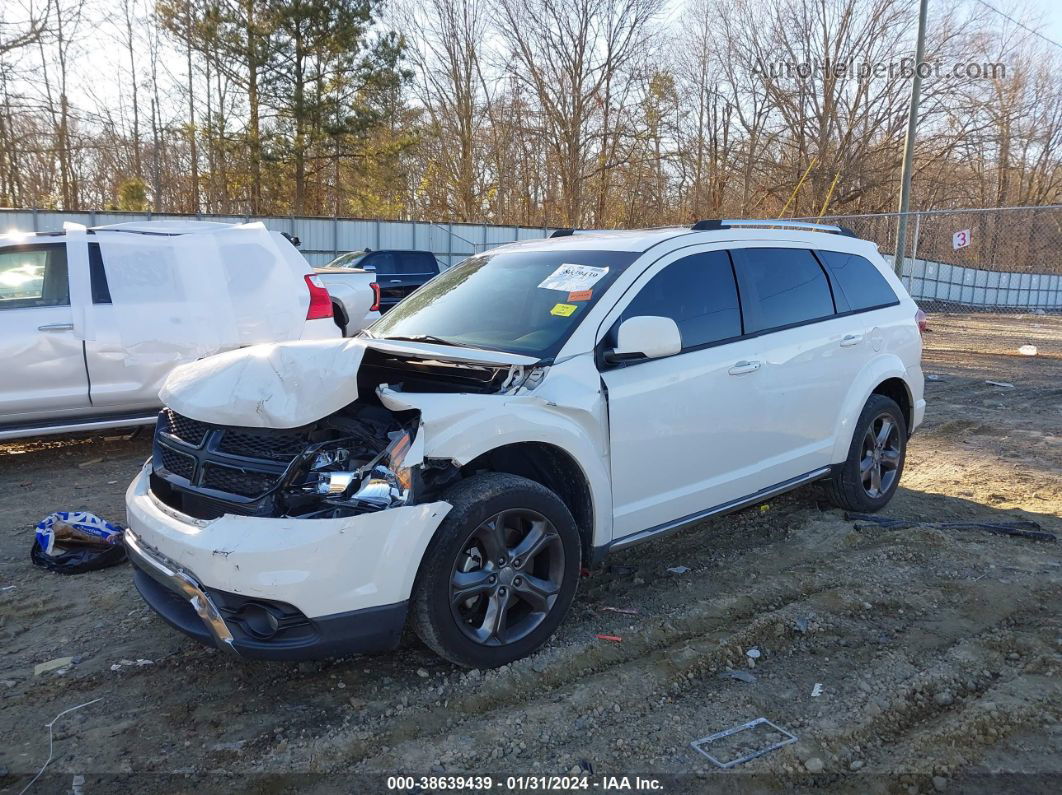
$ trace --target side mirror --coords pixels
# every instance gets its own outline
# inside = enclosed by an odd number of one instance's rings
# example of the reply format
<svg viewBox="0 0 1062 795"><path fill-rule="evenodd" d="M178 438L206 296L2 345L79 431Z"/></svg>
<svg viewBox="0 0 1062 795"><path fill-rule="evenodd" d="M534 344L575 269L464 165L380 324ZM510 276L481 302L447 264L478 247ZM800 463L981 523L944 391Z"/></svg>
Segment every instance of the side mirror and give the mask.
<svg viewBox="0 0 1062 795"><path fill-rule="evenodd" d="M659 316L639 316L626 319L620 325L617 332L617 344L613 349L605 353L606 362L615 363L642 358L652 359L678 354L682 347L681 335L677 325L673 319Z"/></svg>

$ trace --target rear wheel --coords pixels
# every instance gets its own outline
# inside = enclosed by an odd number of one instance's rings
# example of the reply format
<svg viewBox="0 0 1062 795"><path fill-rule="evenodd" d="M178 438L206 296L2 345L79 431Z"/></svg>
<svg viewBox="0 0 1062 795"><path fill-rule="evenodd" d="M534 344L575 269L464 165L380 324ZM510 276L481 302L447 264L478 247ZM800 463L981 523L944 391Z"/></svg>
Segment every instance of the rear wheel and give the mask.
<svg viewBox="0 0 1062 795"><path fill-rule="evenodd" d="M852 511L871 512L879 510L889 502L896 491L904 467L907 437L906 421L900 408L892 399L874 393L868 400L856 424L848 458L836 468L827 485L828 496L836 506Z"/></svg>
<svg viewBox="0 0 1062 795"><path fill-rule="evenodd" d="M469 478L452 487L443 498L454 507L440 526L424 557L414 589L411 614L414 632L437 654L463 667L491 668L503 665L530 654L547 640L563 619L573 599L578 582L581 544L573 517L557 495L536 482L510 474L492 473Z"/></svg>

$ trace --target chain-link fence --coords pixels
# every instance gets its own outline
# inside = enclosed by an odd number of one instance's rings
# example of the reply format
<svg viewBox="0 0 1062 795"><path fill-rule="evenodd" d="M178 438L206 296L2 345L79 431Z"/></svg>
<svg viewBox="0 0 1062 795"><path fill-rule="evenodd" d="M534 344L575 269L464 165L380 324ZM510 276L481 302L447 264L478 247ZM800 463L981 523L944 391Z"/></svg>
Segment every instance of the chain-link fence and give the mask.
<svg viewBox="0 0 1062 795"><path fill-rule="evenodd" d="M927 348L982 353L1062 357L1062 205L1035 207L909 212L906 243L900 278L912 296L929 315L932 333L927 337ZM849 227L859 237L875 242L887 258L894 260L899 213L868 215L832 216L812 220Z"/></svg>

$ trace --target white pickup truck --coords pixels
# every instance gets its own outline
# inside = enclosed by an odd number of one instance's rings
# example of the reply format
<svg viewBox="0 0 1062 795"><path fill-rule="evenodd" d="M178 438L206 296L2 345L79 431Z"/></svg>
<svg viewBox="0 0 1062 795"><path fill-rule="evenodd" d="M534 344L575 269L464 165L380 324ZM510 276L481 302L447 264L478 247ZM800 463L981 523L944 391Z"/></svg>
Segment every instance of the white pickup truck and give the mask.
<svg viewBox="0 0 1062 795"><path fill-rule="evenodd" d="M362 269L325 266L314 268L314 272L330 293L333 307L334 322L343 336L351 336L379 319L381 294L375 273Z"/></svg>
<svg viewBox="0 0 1062 795"><path fill-rule="evenodd" d="M62 232L29 235L16 233L0 236L0 360L5 368L0 381L0 439L82 430L154 423L161 403L157 393L173 367L215 353L262 342L339 337L328 292L302 256L286 239L256 223L239 225L198 222L148 222L93 228L70 226Z"/></svg>

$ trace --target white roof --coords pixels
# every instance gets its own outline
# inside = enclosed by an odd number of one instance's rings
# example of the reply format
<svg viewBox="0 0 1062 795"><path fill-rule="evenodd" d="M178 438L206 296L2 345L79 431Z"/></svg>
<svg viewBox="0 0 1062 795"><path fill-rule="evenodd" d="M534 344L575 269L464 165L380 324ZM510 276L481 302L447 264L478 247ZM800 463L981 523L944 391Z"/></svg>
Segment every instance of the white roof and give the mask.
<svg viewBox="0 0 1062 795"><path fill-rule="evenodd" d="M162 234L168 234L172 235L209 232L232 228L242 224L180 219L182 220L173 220L134 221L102 226L93 227L94 231L119 231Z"/></svg>

